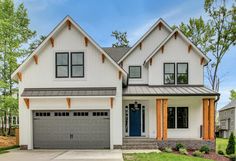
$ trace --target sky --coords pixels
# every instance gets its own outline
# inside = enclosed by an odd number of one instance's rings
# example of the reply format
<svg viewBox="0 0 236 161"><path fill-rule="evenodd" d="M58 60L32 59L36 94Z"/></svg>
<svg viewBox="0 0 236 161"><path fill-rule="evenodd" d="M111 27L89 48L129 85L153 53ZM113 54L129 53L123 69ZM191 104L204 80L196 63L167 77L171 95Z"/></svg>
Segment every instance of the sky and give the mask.
<svg viewBox="0 0 236 161"><path fill-rule="evenodd" d="M119 30L117 31L127 32L128 38L132 46L159 18L163 18L170 26L174 25L178 25L182 22L188 22L189 18L202 16L204 19L208 19L203 10L204 0L14 0L18 4L23 2L28 11L28 15L31 21L30 26L31 29L36 30L37 35L48 35L52 30L66 15L70 15L93 39L103 47L109 47L115 40L111 36L112 31ZM222 81L220 85L220 90L221 96L218 105L218 109L229 103L230 89L236 89L236 48L234 45L226 54L220 66L219 74L222 78ZM207 78L204 83L208 86Z"/></svg>

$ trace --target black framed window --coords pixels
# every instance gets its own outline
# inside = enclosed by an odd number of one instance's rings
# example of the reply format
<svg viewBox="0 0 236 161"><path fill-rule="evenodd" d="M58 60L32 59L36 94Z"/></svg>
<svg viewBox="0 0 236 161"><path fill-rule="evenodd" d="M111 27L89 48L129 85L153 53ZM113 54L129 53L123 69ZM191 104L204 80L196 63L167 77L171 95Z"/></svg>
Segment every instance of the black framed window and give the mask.
<svg viewBox="0 0 236 161"><path fill-rule="evenodd" d="M168 118L167 116L168 120L168 128L175 128L175 107L168 107Z"/></svg>
<svg viewBox="0 0 236 161"><path fill-rule="evenodd" d="M164 84L175 84L175 64L173 63L164 63Z"/></svg>
<svg viewBox="0 0 236 161"><path fill-rule="evenodd" d="M67 52L57 52L56 55L56 78L68 78L69 76L69 53Z"/></svg>
<svg viewBox="0 0 236 161"><path fill-rule="evenodd" d="M72 52L71 55L71 77L74 78L84 77L84 53L82 52Z"/></svg>
<svg viewBox="0 0 236 161"><path fill-rule="evenodd" d="M177 63L177 84L188 84L188 63Z"/></svg>
<svg viewBox="0 0 236 161"><path fill-rule="evenodd" d="M142 132L145 133L145 106L142 106Z"/></svg>
<svg viewBox="0 0 236 161"><path fill-rule="evenodd" d="M129 78L141 78L141 66L129 66Z"/></svg>
<svg viewBox="0 0 236 161"><path fill-rule="evenodd" d="M188 128L188 107L177 107L177 128Z"/></svg>

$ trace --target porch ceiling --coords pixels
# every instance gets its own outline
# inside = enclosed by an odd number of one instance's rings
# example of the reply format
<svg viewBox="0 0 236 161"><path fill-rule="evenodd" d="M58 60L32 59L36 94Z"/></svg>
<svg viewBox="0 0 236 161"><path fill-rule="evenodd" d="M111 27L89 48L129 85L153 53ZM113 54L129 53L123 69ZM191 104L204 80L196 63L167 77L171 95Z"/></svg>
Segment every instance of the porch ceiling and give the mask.
<svg viewBox="0 0 236 161"><path fill-rule="evenodd" d="M123 96L216 96L220 95L220 94L203 86L197 85L193 86L187 85L189 86L158 86L140 85L129 85L128 87L123 90Z"/></svg>
<svg viewBox="0 0 236 161"><path fill-rule="evenodd" d="M21 95L23 97L36 97L61 96L115 96L116 94L116 88L114 87L86 87L82 88L25 88Z"/></svg>

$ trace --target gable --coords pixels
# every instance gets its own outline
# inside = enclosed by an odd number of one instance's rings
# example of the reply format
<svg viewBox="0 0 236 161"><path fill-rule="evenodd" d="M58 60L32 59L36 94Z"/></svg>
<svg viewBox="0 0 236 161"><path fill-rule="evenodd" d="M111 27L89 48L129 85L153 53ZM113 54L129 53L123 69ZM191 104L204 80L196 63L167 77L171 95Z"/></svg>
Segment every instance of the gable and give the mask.
<svg viewBox="0 0 236 161"><path fill-rule="evenodd" d="M127 73L107 54L88 34L75 22L73 21L71 17L67 16L61 21L47 37L34 51L13 73L12 75L11 75L13 79L17 80L22 78L22 71L26 66L29 67L27 64L29 64L29 62L31 62L35 61L36 62L41 60L38 60L39 54L46 46L51 46L51 48L56 49L54 48L57 43L66 44L68 43L63 40L60 41L62 42L56 42L58 41L54 38L61 34L60 33L63 29L68 28L69 31L70 29L71 31L72 27L83 36L82 41L81 39L80 44L82 44L86 47L89 45L91 45L95 47L98 51L100 53L100 57L103 59L105 59L105 58L112 63L112 64L121 74L125 76L125 78L127 77ZM71 42L73 42L73 38L71 37L67 37L67 39L71 40ZM78 45L77 43L75 46ZM73 47L72 49L69 50L73 50Z"/></svg>
<svg viewBox="0 0 236 161"><path fill-rule="evenodd" d="M159 19L142 37L137 41L127 53L123 56L122 57L118 62L119 64L132 54L133 54L135 50L142 49L143 47L148 45L148 47L146 49L145 54L151 54L147 52L149 52L153 51L156 46L168 35L172 32L172 30L163 19ZM151 39L151 41L145 44L146 39Z"/></svg>
<svg viewBox="0 0 236 161"><path fill-rule="evenodd" d="M203 52L184 35L177 27L160 45L150 54L144 62L144 64L147 64L153 57L155 55L161 50L161 52L162 54L165 49L165 45L171 41L172 38L177 39L178 37L182 39L187 45L186 49L188 52L192 51L200 57L200 63L206 65L210 60ZM178 48L181 46L176 46L176 48Z"/></svg>

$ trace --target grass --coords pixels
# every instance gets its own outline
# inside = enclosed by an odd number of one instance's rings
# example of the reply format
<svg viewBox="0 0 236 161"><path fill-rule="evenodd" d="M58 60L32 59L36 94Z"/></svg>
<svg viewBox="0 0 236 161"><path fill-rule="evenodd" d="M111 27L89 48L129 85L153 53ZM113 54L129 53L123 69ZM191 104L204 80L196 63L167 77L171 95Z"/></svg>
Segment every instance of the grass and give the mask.
<svg viewBox="0 0 236 161"><path fill-rule="evenodd" d="M222 150L225 154L226 147L227 149L228 139L220 138L216 138L216 152L218 152L218 150ZM236 150L236 146L235 144L235 148Z"/></svg>
<svg viewBox="0 0 236 161"><path fill-rule="evenodd" d="M0 154L7 153L9 151L7 150L18 148L20 146L16 145L12 145L14 146L1 147L0 148Z"/></svg>
<svg viewBox="0 0 236 161"><path fill-rule="evenodd" d="M124 154L124 161L212 161L210 160L201 158L193 157L182 155L170 153L166 153L163 152L159 153L144 153L128 154Z"/></svg>

